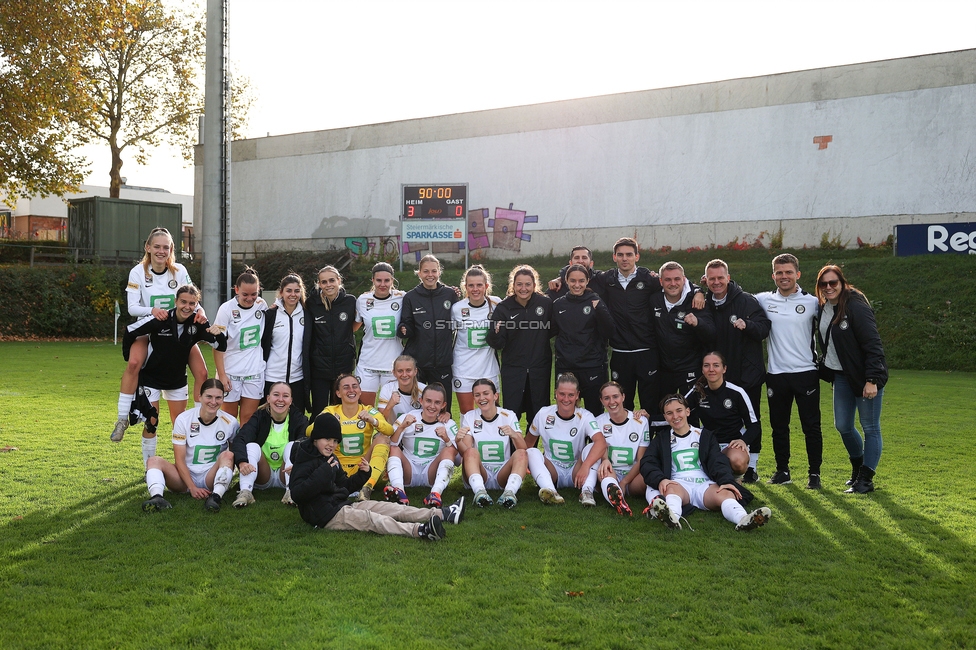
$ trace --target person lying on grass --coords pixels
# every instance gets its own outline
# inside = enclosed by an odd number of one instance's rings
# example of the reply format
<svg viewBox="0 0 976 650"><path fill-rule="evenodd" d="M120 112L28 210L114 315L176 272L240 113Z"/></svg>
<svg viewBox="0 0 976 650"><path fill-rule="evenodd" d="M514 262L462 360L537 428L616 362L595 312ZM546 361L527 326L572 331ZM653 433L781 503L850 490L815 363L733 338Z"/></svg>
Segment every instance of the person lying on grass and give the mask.
<svg viewBox="0 0 976 650"><path fill-rule="evenodd" d="M738 531L748 531L766 524L771 515L770 509L764 506L748 514L741 503L753 499L750 492L735 482L728 458L721 452L716 438L709 430L692 427L688 421L690 411L687 401L681 396L676 394L664 397L660 406L671 430L662 430L655 436L640 462L640 470L647 485L658 487L644 513L649 518L656 518L670 528L681 529L680 516L684 505L689 504L701 510L720 510L727 520L735 524Z"/></svg>
<svg viewBox="0 0 976 650"><path fill-rule="evenodd" d="M334 453L342 438L341 426L336 418L327 412L317 416L307 438L292 447L291 497L297 505L303 520L317 528L335 530L368 531L383 535L396 535L437 541L445 538L444 521L459 524L463 516L464 497L448 507L424 509L382 501L349 501L350 493L360 490L370 478L371 468L367 458L360 459L357 471L351 476L347 475Z"/></svg>

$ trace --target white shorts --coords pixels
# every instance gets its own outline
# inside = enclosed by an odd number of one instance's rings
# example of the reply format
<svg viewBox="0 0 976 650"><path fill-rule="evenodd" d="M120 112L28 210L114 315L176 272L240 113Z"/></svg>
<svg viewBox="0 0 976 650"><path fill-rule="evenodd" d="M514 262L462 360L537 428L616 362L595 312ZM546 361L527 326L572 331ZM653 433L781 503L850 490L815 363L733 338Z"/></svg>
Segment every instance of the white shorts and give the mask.
<svg viewBox="0 0 976 650"><path fill-rule="evenodd" d="M711 481L696 482L683 480L676 481L685 489L689 496L691 505L701 510L707 510L703 501L706 490L715 483Z"/></svg>
<svg viewBox="0 0 976 650"><path fill-rule="evenodd" d="M485 481L485 490L497 490L502 489L498 482L498 474L505 465L488 465L482 464L482 467L486 475ZM466 477L464 478L464 484L466 488L471 489Z"/></svg>
<svg viewBox="0 0 976 650"><path fill-rule="evenodd" d="M206 483L206 475L216 463L215 463L204 466L202 470L196 468L201 466L193 465L188 465L188 468L192 482L196 487L204 489L209 489Z"/></svg>
<svg viewBox="0 0 976 650"><path fill-rule="evenodd" d="M555 463L550 462L556 471L557 479L554 486L558 489L565 488L571 488L575 487L573 480L573 466L567 468Z"/></svg>
<svg viewBox="0 0 976 650"><path fill-rule="evenodd" d="M455 393L469 393L473 392L473 384L478 378L466 378L455 375L453 382L453 389ZM494 382L496 387L501 385L500 382L500 377L496 376L497 377L488 377ZM451 372L454 372L453 367Z"/></svg>
<svg viewBox="0 0 976 650"><path fill-rule="evenodd" d="M277 471L272 471L270 479L265 484L255 484L255 489L262 490L276 488L286 489L286 486L279 476L280 469Z"/></svg>
<svg viewBox="0 0 976 650"><path fill-rule="evenodd" d="M183 388L170 390L164 389L158 389L150 387L143 387L144 393L151 403L159 403L161 395L167 402L178 401L184 401L188 400L188 386L181 387Z"/></svg>
<svg viewBox="0 0 976 650"><path fill-rule="evenodd" d="M421 463L416 462L416 461L405 456L403 460L411 466L411 479L409 484L405 484L405 488L422 487L431 487L427 472L434 459Z"/></svg>
<svg viewBox="0 0 976 650"><path fill-rule="evenodd" d="M225 386L227 393L224 398L225 402L235 403L239 402L242 397L251 399L260 400L264 395L264 383L261 377L245 379L231 376L227 378L230 382L230 386Z"/></svg>
<svg viewBox="0 0 976 650"><path fill-rule="evenodd" d="M358 368L357 371L362 392L378 393L381 386L395 379L391 371L380 371L363 368Z"/></svg>

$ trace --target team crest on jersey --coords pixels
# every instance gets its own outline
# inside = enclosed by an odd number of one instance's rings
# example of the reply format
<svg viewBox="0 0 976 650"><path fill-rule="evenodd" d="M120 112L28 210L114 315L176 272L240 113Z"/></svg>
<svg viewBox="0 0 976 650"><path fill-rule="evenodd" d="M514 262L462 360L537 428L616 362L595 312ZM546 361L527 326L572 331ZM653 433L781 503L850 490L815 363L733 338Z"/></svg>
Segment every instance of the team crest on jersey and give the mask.
<svg viewBox="0 0 976 650"><path fill-rule="evenodd" d="M727 398L723 401L723 406L727 409L731 409L733 406L732 400Z"/></svg>
<svg viewBox="0 0 976 650"><path fill-rule="evenodd" d="M477 418L474 422L474 429L479 430L483 428L483 421Z"/></svg>
<svg viewBox="0 0 976 650"><path fill-rule="evenodd" d="M411 406L415 409L420 409L422 404L418 401L420 400L416 400L411 403Z"/></svg>
<svg viewBox="0 0 976 650"><path fill-rule="evenodd" d="M676 434L672 431L670 438L670 443L673 447L677 442L677 438Z"/></svg>
<svg viewBox="0 0 976 650"><path fill-rule="evenodd" d="M232 309L232 316L235 322L237 322L241 320L241 315L239 310L234 309L233 311Z"/></svg>
<svg viewBox="0 0 976 650"><path fill-rule="evenodd" d="M584 314L588 314L591 313L592 309L592 307L588 305L586 306L584 306L583 310L582 310Z"/></svg>
<svg viewBox="0 0 976 650"><path fill-rule="evenodd" d="M682 311L679 311L677 315L677 318L680 320L685 318L686 313Z"/></svg>
<svg viewBox="0 0 976 650"><path fill-rule="evenodd" d="M632 432L629 436L630 441L633 442L637 442L639 439L639 434L635 432Z"/></svg>
<svg viewBox="0 0 976 650"><path fill-rule="evenodd" d="M187 331L190 336L194 336L196 334L197 330L197 329L196 325L190 325L187 329Z"/></svg>
<svg viewBox="0 0 976 650"><path fill-rule="evenodd" d="M177 288L178 284L176 280L175 279L171 279L168 283L168 288L173 289Z"/></svg>
<svg viewBox="0 0 976 650"><path fill-rule="evenodd" d="M398 311L400 309L400 305L397 303L392 303L391 305L391 309L394 311Z"/></svg>
<svg viewBox="0 0 976 650"><path fill-rule="evenodd" d="M224 431L218 431L215 436L216 440L221 441L225 439L226 435Z"/></svg>
<svg viewBox="0 0 976 650"><path fill-rule="evenodd" d="M542 316L544 313L544 309L542 306L538 306L535 310L535 312L538 316Z"/></svg>
<svg viewBox="0 0 976 650"><path fill-rule="evenodd" d="M363 420L359 420L357 423L357 428L361 429L365 429L366 427L366 422Z"/></svg>
<svg viewBox="0 0 976 650"><path fill-rule="evenodd" d="M603 431L604 435L612 433L612 425L610 424L607 424L603 425Z"/></svg>
<svg viewBox="0 0 976 650"><path fill-rule="evenodd" d="M198 433L200 430L200 424L198 423L191 423L190 426L190 432L193 433Z"/></svg>
<svg viewBox="0 0 976 650"><path fill-rule="evenodd" d="M690 447L693 448L698 448L700 447L700 443L697 441L695 441L691 443Z"/></svg>
<svg viewBox="0 0 976 650"><path fill-rule="evenodd" d="M468 308L463 308L462 307L461 312L462 317L466 318L470 316L470 309Z"/></svg>
<svg viewBox="0 0 976 650"><path fill-rule="evenodd" d="M619 375L617 371L612 371L611 373L611 377L613 380L617 380L619 377Z"/></svg>
<svg viewBox="0 0 976 650"><path fill-rule="evenodd" d="M374 300L372 299L367 299L366 302L366 307L367 311L372 310L374 306Z"/></svg>
<svg viewBox="0 0 976 650"><path fill-rule="evenodd" d="M545 425L547 428L553 426L555 423L555 416L551 415L550 415L546 417Z"/></svg>
<svg viewBox="0 0 976 650"><path fill-rule="evenodd" d="M415 428L414 429L415 433L423 433L424 429L424 425L423 424L419 422L415 424Z"/></svg>
<svg viewBox="0 0 976 650"><path fill-rule="evenodd" d="M299 318L300 324L300 325L304 326L305 320L304 316L303 316Z"/></svg>
<svg viewBox="0 0 976 650"><path fill-rule="evenodd" d="M842 331L848 329L849 325L848 321L846 320L845 320L840 323L839 327Z"/></svg>
<svg viewBox="0 0 976 650"><path fill-rule="evenodd" d="M254 315L255 319L260 320L263 316L263 312L261 311L257 311Z"/></svg>
<svg viewBox="0 0 976 650"><path fill-rule="evenodd" d="M151 388L147 387L143 387L143 392L145 396L150 397L152 393Z"/></svg>
<svg viewBox="0 0 976 650"><path fill-rule="evenodd" d="M639 282L636 284L636 288L639 290L643 290L645 285L644 284L643 282Z"/></svg>
<svg viewBox="0 0 976 650"><path fill-rule="evenodd" d="M578 433L578 428L574 427L570 430L570 437L575 437Z"/></svg>
<svg viewBox="0 0 976 650"><path fill-rule="evenodd" d="M801 314L805 313L805 306L803 305L797 305L795 308L796 313Z"/></svg>
<svg viewBox="0 0 976 650"><path fill-rule="evenodd" d="M459 389L461 387L462 383L460 379L455 379L453 383L455 388L455 389Z"/></svg>
<svg viewBox="0 0 976 650"><path fill-rule="evenodd" d="M281 458L281 454L277 451L273 451L270 457L272 461L279 461Z"/></svg>
<svg viewBox="0 0 976 650"><path fill-rule="evenodd" d="M733 314L733 315L730 316L729 321L733 326L738 319L738 317L737 316Z"/></svg>
<svg viewBox="0 0 976 650"><path fill-rule="evenodd" d="M769 397L773 397L774 393L773 389L771 388L767 388L767 396Z"/></svg>
<svg viewBox="0 0 976 650"><path fill-rule="evenodd" d="M341 312L339 315L339 320L344 322L348 320L348 314L345 312Z"/></svg>

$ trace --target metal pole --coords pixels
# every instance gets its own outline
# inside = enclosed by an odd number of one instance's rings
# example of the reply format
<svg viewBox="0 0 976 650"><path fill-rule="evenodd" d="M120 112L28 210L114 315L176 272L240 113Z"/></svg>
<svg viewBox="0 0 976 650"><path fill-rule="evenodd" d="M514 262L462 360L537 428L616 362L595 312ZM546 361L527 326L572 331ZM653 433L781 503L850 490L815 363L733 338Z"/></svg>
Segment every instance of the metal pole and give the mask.
<svg viewBox="0 0 976 650"><path fill-rule="evenodd" d="M204 155L203 172L203 190L201 231L203 303L208 312L215 315L218 307L223 302L221 286L224 282L221 273L222 252L221 248L222 232L221 206L222 202L221 151L223 144L220 134L222 129L223 83L223 50L224 0L207 0L206 33L205 104L203 138Z"/></svg>

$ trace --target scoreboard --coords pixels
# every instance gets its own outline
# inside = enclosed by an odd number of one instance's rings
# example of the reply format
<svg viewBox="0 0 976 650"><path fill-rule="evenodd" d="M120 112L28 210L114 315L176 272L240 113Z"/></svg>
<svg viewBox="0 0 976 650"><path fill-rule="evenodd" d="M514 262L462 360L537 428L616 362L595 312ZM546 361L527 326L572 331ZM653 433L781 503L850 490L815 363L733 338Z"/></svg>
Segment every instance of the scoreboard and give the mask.
<svg viewBox="0 0 976 650"><path fill-rule="evenodd" d="M428 184L426 185L403 185L402 189L403 205L402 219L455 219L466 220L467 184L454 184L444 185Z"/></svg>

